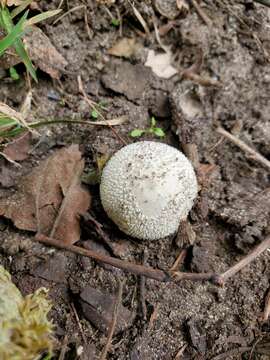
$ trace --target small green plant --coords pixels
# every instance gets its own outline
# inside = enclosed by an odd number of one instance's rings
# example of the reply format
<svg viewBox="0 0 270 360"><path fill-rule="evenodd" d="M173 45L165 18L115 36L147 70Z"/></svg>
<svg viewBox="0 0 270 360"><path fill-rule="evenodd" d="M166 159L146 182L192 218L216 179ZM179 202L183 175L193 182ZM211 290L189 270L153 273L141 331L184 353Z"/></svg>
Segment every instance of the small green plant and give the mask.
<svg viewBox="0 0 270 360"><path fill-rule="evenodd" d="M152 117L151 120L150 127L145 129L133 129L135 130L131 131L130 136L136 138L136 137L140 137L145 134L152 134L158 137L164 137L165 135L165 133L162 128L156 126L156 121L154 117Z"/></svg>
<svg viewBox="0 0 270 360"><path fill-rule="evenodd" d="M118 19L114 18L112 18L111 23L111 25L115 27L119 27L120 25L120 21Z"/></svg>
<svg viewBox="0 0 270 360"><path fill-rule="evenodd" d="M15 81L19 80L20 77L17 71L14 67L11 67L9 70L10 75L11 79Z"/></svg>
<svg viewBox="0 0 270 360"><path fill-rule="evenodd" d="M29 11L25 9L30 5L33 0L11 1L8 2L4 0L0 0L0 30L3 30L6 36L0 40L0 56L4 54L10 47L14 48L17 54L23 62L27 70L35 81L37 81L36 71L26 50L24 44L22 40L23 35L26 30L31 29L31 26L51 17L56 15L62 10L60 9L45 12L32 17L33 18L27 19ZM24 13L19 21L17 18L23 11ZM16 6L10 11L10 6Z"/></svg>
<svg viewBox="0 0 270 360"><path fill-rule="evenodd" d="M96 120L97 119L100 117L101 113L102 110L106 110L107 102L101 100L101 101L97 103L95 107L92 109L91 114L92 119Z"/></svg>

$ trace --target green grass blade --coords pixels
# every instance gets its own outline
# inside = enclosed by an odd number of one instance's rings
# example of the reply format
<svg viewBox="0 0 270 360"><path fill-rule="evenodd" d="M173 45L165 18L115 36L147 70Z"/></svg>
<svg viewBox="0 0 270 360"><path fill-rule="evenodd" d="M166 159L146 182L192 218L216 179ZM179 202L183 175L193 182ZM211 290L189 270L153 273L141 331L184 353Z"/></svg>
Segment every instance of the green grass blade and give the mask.
<svg viewBox="0 0 270 360"><path fill-rule="evenodd" d="M35 69L26 51L22 41L23 40L19 39L15 41L14 46L17 53L23 61L27 69L35 81L38 82Z"/></svg>
<svg viewBox="0 0 270 360"><path fill-rule="evenodd" d="M19 21L12 29L6 37L1 40L0 41L0 57L4 52L4 51L14 44L14 43L19 37L23 35L23 26L26 20L28 13L28 11L25 12L25 13ZM4 23L2 18L2 23Z"/></svg>
<svg viewBox="0 0 270 360"><path fill-rule="evenodd" d="M23 43L21 39L16 39L18 40L15 40L13 45L17 53L21 59L24 63L27 69L37 83L37 79L36 72L32 63L28 55ZM1 10L2 18L5 29L9 34L13 31L14 27L9 10L5 8Z"/></svg>
<svg viewBox="0 0 270 360"><path fill-rule="evenodd" d="M11 11L10 15L12 19L15 17L27 8L33 0L26 0L25 2L18 6L13 10Z"/></svg>
<svg viewBox="0 0 270 360"><path fill-rule="evenodd" d="M18 122L14 119L4 116L2 117L0 114L0 129L4 127L4 128L8 127L13 126L16 124L18 124Z"/></svg>
<svg viewBox="0 0 270 360"><path fill-rule="evenodd" d="M46 11L46 12L39 14L27 20L25 26L31 26L35 24L45 20L49 18L57 15L62 11L61 9L57 9L57 10Z"/></svg>

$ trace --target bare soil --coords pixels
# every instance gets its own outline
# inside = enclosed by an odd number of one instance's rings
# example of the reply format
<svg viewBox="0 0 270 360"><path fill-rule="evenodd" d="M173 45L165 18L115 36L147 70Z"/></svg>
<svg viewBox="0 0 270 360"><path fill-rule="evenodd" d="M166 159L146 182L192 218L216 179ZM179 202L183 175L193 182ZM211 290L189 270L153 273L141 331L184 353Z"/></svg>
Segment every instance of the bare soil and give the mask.
<svg viewBox="0 0 270 360"><path fill-rule="evenodd" d="M106 118L128 115L128 122L114 128L126 142L139 141L128 136L132 129L149 127L149 118L154 114L158 124L167 133L163 141L181 149L181 127L175 120L175 113L172 104L186 94L192 94L203 116L193 126L193 137L198 149L200 163L214 165L208 184L200 194L190 216L190 221L196 236L194 245L177 241L175 236L150 242L128 238L105 216L100 203L98 185L87 185L92 197L91 213L101 224L112 241L119 245L121 258L141 263L144 251L148 254L147 264L159 268L170 268L183 247L188 247L188 255L180 270L193 272L224 271L266 237L270 229L270 209L269 172L229 142L221 139L215 130L217 123L235 134L270 160L270 127L269 114L270 74L270 8L247 1L212 0L200 2L202 9L212 21L213 27L207 26L192 5L185 16L180 14L174 18L172 28L161 39L162 43L170 47L180 72L193 65L202 50L204 61L199 75L221 82L221 86L204 86L176 75L167 80L159 78L144 64L148 48L161 51L155 36L152 18L160 29L170 21L149 1L134 3L148 25L152 34L146 34L128 2L119 0L112 6L98 4L91 0L67 2L70 7L86 5L89 28L87 32L84 7L76 9L54 25L50 22L41 27L68 63L59 81L52 80L43 71L38 71L39 83L33 85L33 113L37 119L90 119L91 109L79 92L77 78L79 74L88 95L95 102L106 101ZM270 251L266 252L233 278L222 289L211 284L185 281L178 284L146 280L145 298L147 307L147 317L143 318L137 277L77 255L43 246L32 240L33 233L19 231L11 223L1 218L0 247L0 262L11 272L14 281L25 295L42 286L48 287L53 304L51 315L56 327L56 337L59 343L55 354L57 359L64 340L69 344L66 359L77 359L76 350L80 345L85 349L80 359L98 359L107 338L102 317L93 319L94 298L105 301L101 294L116 295L118 286L117 278L125 278L121 313L124 320L113 339L108 359L133 360L213 359L219 354L226 354L221 359L270 359L270 320L264 324L260 320L266 294L270 284ZM5 197L15 191L21 177L58 148L73 143L79 144L86 162L85 174L92 170L97 157L111 155L124 145L107 126L59 126L41 129L41 138L33 140L33 150L19 169L2 160L0 197ZM10 81L6 72L1 73L0 100L18 109L29 89L23 75L18 83ZM110 56L107 51L122 36L133 38L141 45L141 51L127 59ZM110 253L93 228L84 229L79 245ZM119 27L111 25L111 19L106 7L116 19L120 13L123 23L121 35ZM40 1L39 6L44 10L57 8L59 1ZM252 350L253 344L268 340L263 351ZM79 321L75 318L74 307L78 313ZM132 318L125 324L125 315ZM90 285L91 291L82 293ZM140 139L153 139L148 135ZM103 304L107 311L113 310ZM181 348L182 355L176 356ZM18 71L24 70L19 64Z"/></svg>

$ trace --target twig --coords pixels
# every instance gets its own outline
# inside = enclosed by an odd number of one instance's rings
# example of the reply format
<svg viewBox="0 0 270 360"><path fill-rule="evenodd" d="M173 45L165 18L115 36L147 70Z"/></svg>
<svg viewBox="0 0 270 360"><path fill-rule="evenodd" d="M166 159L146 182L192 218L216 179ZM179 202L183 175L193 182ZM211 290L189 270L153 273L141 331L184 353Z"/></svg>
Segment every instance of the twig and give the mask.
<svg viewBox="0 0 270 360"><path fill-rule="evenodd" d="M85 101L87 102L91 109L95 110L96 112L103 120L108 122L108 125L115 136L125 145L127 145L127 143L117 132L110 124L108 120L106 120L102 114L97 108L95 102L90 99L86 93L83 86L82 80L80 74L77 78L79 91L82 95Z"/></svg>
<svg viewBox="0 0 270 360"><path fill-rule="evenodd" d="M182 74L183 77L192 81L200 85L208 87L208 86L221 87L222 85L220 81L213 79L209 77L204 77L200 75L190 71L184 71Z"/></svg>
<svg viewBox="0 0 270 360"><path fill-rule="evenodd" d="M250 155L252 159L258 162L269 169L267 170L270 170L270 161L260 154L255 150L250 147L241 140L227 131L223 128L222 127L218 127L216 130L219 134L225 137L235 144L236 145L242 150L246 153Z"/></svg>
<svg viewBox="0 0 270 360"><path fill-rule="evenodd" d="M154 309L150 317L148 328L148 330L151 330L153 327L153 325L157 318L159 307L160 306L159 303L154 307Z"/></svg>
<svg viewBox="0 0 270 360"><path fill-rule="evenodd" d="M115 256L118 256L117 251L116 252L112 242L106 233L103 231L102 226L97 220L88 213L85 214L81 216L84 220L87 223L92 222L90 223L94 224L96 232L101 238L111 251Z"/></svg>
<svg viewBox="0 0 270 360"><path fill-rule="evenodd" d="M128 0L129 3L132 8L135 15L138 20L141 24L144 30L148 37L150 37L150 31L148 26L146 22L140 13L137 9L131 2L132 1Z"/></svg>
<svg viewBox="0 0 270 360"><path fill-rule="evenodd" d="M141 311L142 309L143 320L146 320L147 318L147 310L145 298L145 288L146 280L145 276L141 275L139 281L140 297ZM145 267L148 256L146 251L144 251L142 265Z"/></svg>
<svg viewBox="0 0 270 360"><path fill-rule="evenodd" d="M170 271L176 271L176 270L182 262L183 262L186 257L187 253L187 249L182 249L179 254L177 258L174 263L170 269Z"/></svg>
<svg viewBox="0 0 270 360"><path fill-rule="evenodd" d="M187 344L183 345L176 355L174 359L175 360L180 360L187 346Z"/></svg>
<svg viewBox="0 0 270 360"><path fill-rule="evenodd" d="M269 289L265 299L265 303L263 315L263 322L266 322L268 319L270 315L270 287Z"/></svg>
<svg viewBox="0 0 270 360"><path fill-rule="evenodd" d="M231 356L235 355L239 355L246 352L250 351L253 348L249 347L240 347L238 348L232 349L222 354L216 356L211 359L212 360L220 360L227 359Z"/></svg>
<svg viewBox="0 0 270 360"><path fill-rule="evenodd" d="M219 276L219 280L224 283L225 282L231 277L233 276L245 267L255 259L266 250L270 247L270 236L269 236L264 240L256 247L246 256L241 260L233 266L231 267L225 272Z"/></svg>
<svg viewBox="0 0 270 360"><path fill-rule="evenodd" d="M254 2L256 2L268 7L270 7L270 0L254 0Z"/></svg>
<svg viewBox="0 0 270 360"><path fill-rule="evenodd" d="M107 354L111 345L112 340L116 325L117 321L118 314L119 312L119 308L121 304L123 291L123 282L121 281L119 281L119 285L117 297L115 301L115 303L112 320L110 326L108 334L107 341L101 354L100 359L101 360L106 360Z"/></svg>
<svg viewBox="0 0 270 360"><path fill-rule="evenodd" d="M75 11L79 10L83 8L87 8L86 7L85 5L80 5L76 6L70 9L54 21L53 24L54 25L61 20L66 16Z"/></svg>
<svg viewBox="0 0 270 360"><path fill-rule="evenodd" d="M81 323L77 312L73 302L71 302L70 305L75 317L77 323L83 340L85 345L87 345L87 340L83 331Z"/></svg>
<svg viewBox="0 0 270 360"><path fill-rule="evenodd" d="M46 236L42 234L36 234L35 240L50 246L70 251L74 253L94 259L124 270L136 275L141 275L162 282L177 282L185 280L196 281L209 281L222 287L228 279L233 276L254 260L267 249L270 247L270 235L263 241L252 251L246 256L222 274L212 273L192 273L157 269L133 263L115 258L105 255L73 245L68 245L55 239Z"/></svg>
<svg viewBox="0 0 270 360"><path fill-rule="evenodd" d="M67 348L68 341L68 337L69 336L65 335L61 349L61 350L58 360L64 360L66 353L68 349Z"/></svg>
<svg viewBox="0 0 270 360"><path fill-rule="evenodd" d="M143 275L149 278L154 279L158 281L165 282L170 280L170 275L165 272L165 271L148 267L141 265L122 260L98 253L94 251L85 249L74 245L68 245L63 243L58 240L51 238L41 234L37 234L34 239L46 245L54 246L54 247L70 251L74 253L94 259L124 270L137 275Z"/></svg>
<svg viewBox="0 0 270 360"><path fill-rule="evenodd" d="M212 27L212 21L210 19L203 10L198 3L197 0L191 0L192 5L193 5L196 10L198 14L208 27Z"/></svg>

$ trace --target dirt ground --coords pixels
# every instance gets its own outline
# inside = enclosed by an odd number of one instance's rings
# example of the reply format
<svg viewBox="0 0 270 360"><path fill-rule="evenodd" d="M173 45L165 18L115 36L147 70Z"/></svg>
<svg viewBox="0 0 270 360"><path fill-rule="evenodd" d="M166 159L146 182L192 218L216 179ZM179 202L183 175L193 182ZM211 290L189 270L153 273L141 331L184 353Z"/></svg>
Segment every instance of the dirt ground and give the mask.
<svg viewBox="0 0 270 360"><path fill-rule="evenodd" d="M61 72L60 80L53 80L44 72L38 71L39 84L32 84L33 97L32 114L36 119L90 119L91 109L79 91L77 79L80 75L87 95L96 102L106 102L106 118L114 118L124 115L128 117L128 122L113 128L128 143L148 139L162 141L180 149L186 131L197 146L200 164L211 165L211 175L199 195L189 217L196 238L193 245L176 236L150 242L131 239L121 232L106 216L100 204L98 185L87 185L92 197L91 214L100 222L111 241L119 246L121 259L141 263L145 252L148 256L146 264L158 268L167 269L171 267L182 248L187 248L187 257L179 270L197 272L223 272L267 236L270 229L270 172L216 132L216 126L221 125L270 160L270 127L269 114L270 74L270 9L251 1L215 0L200 1L200 6L213 24L206 24L192 4L186 13L180 12L170 0L158 1L156 6L150 1L135 1L135 7L147 24L150 34L146 33L129 1L120 0L111 5L88 0L63 1L64 10L76 8L56 23L48 21L40 27L69 64ZM64 343L68 344L66 359L98 359L107 339L103 318L97 315L98 309L109 295L116 296L119 278L125 279L121 308L122 323L113 339L108 359L154 360L193 359L270 359L270 320L264 323L260 321L266 295L270 285L270 251L266 251L221 288L209 283L184 281L178 284L146 279L145 296L147 310L144 318L141 306L139 279L135 276L68 252L47 247L32 241L33 233L16 229L11 222L1 218L0 249L0 261L11 273L16 284L25 295L42 286L48 287L53 304L52 315L58 346L55 352L56 360ZM21 177L58 149L73 143L79 144L86 162L85 175L93 169L96 157L109 156L122 147L123 143L109 127L99 126L60 125L42 128L40 138L33 139L31 155L17 168L2 159L1 185L0 196L4 198L17 190ZM149 48L162 53L161 45L169 46L179 73L168 79L159 78L149 67L144 66ZM0 100L18 110L28 90L28 85L23 76L19 82L11 82L6 71L1 74ZM93 227L82 227L82 236L79 245L109 254L112 250L104 245ZM123 37L135 39L139 49L127 58L109 55L109 49ZM128 136L134 128L148 128L150 116L155 116L157 123L167 134L161 140L147 134L139 139ZM204 58L198 73L204 79L211 79L215 84L203 84L182 74L197 62L202 52ZM55 9L60 2L54 1L39 1L41 10ZM111 16L122 19L122 26L111 25ZM163 31L159 44L153 24ZM80 358L76 353L81 345L84 351ZM187 118L186 123L181 122L181 115ZM23 67L18 64L18 71L23 72Z"/></svg>

